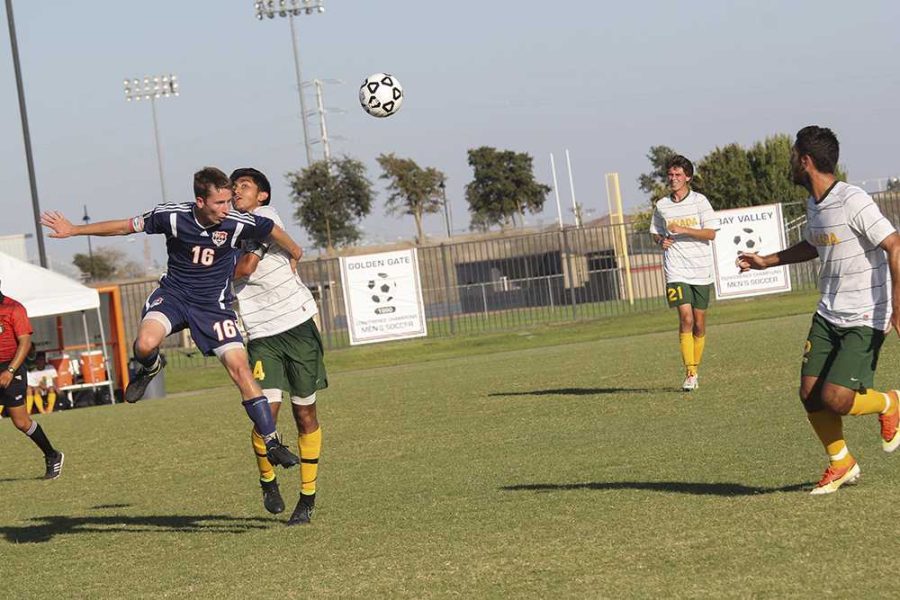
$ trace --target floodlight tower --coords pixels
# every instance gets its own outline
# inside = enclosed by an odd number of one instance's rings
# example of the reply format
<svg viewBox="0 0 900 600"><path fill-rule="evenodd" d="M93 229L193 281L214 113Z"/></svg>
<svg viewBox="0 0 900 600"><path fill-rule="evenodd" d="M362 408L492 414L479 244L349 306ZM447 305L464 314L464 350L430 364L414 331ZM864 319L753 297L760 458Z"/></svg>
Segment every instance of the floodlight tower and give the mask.
<svg viewBox="0 0 900 600"><path fill-rule="evenodd" d="M145 76L143 80L135 79L124 79L124 86L126 101L133 101L150 100L152 115L162 197L163 203L167 202L161 148L158 127L158 122L155 104L157 99L170 97L179 95L179 87L176 76L172 74L158 76Z"/></svg>
<svg viewBox="0 0 900 600"><path fill-rule="evenodd" d="M267 16L270 20L276 16L283 17L289 17L295 72L300 103L300 115L303 132L305 149L307 161L307 165L311 165L313 161L307 121L307 112L301 72L301 65L298 47L298 41L293 17L303 14L310 15L314 13L325 13L324 0L254 0L257 20L262 20Z"/></svg>

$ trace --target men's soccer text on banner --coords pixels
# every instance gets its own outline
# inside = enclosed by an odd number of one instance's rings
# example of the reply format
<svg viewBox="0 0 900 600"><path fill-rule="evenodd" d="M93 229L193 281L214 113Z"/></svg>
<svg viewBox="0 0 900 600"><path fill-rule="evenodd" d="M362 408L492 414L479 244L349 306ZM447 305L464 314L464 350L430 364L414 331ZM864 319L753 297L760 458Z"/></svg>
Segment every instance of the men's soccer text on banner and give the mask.
<svg viewBox="0 0 900 600"><path fill-rule="evenodd" d="M713 252L715 265L715 287L717 299L737 298L791 291L790 270L785 266L774 267L761 271L751 271L740 273L735 261L740 253L770 254L785 249L785 235L781 204L771 204L716 211L716 217L720 219L721 224L713 244Z"/></svg>
<svg viewBox="0 0 900 600"><path fill-rule="evenodd" d="M416 249L339 258L350 341L352 345L426 336L427 331Z"/></svg>

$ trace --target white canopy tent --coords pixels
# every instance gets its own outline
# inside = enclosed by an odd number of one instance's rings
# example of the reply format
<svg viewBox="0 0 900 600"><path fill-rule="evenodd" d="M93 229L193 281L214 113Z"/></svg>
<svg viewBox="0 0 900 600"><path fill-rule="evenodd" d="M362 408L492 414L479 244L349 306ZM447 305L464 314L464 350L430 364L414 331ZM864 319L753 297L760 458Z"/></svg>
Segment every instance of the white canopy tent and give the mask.
<svg viewBox="0 0 900 600"><path fill-rule="evenodd" d="M0 252L0 291L24 305L30 318L34 318L80 312L84 329L85 344L90 348L90 339L87 323L86 312L92 310L96 312L100 330L103 359L107 375L110 397L114 403L114 393L110 367L106 350L106 338L100 308L100 297L97 291L67 277Z"/></svg>

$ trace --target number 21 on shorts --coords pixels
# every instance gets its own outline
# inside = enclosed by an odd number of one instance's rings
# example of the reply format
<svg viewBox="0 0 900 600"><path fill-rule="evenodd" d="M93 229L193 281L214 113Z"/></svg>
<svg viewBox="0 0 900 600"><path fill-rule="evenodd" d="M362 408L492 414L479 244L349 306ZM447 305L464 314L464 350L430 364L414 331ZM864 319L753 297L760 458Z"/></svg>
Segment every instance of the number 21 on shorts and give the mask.
<svg viewBox="0 0 900 600"><path fill-rule="evenodd" d="M213 323L213 329L219 341L223 341L226 339L236 338L238 334L236 321L231 320L226 320Z"/></svg>
<svg viewBox="0 0 900 600"><path fill-rule="evenodd" d="M669 302L675 302L679 300L683 299L683 293L681 285L675 287L671 287L667 289L668 298Z"/></svg>

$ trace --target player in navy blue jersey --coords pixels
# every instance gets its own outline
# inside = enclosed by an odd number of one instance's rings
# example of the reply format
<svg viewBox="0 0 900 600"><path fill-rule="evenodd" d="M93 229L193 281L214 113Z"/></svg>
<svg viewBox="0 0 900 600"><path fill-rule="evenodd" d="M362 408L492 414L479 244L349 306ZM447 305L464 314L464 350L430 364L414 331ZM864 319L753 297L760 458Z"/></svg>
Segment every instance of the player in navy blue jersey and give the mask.
<svg viewBox="0 0 900 600"><path fill-rule="evenodd" d="M59 212L46 212L41 217L42 224L54 231L49 237L62 238L79 235L117 236L141 232L165 235L168 256L167 271L144 305L140 327L134 345L134 357L142 365L125 390L125 401L136 402L143 396L149 383L164 367L159 348L166 336L188 327L197 346L204 354L218 356L241 393L244 407L266 445L267 456L273 464L289 467L299 463L299 458L281 444L265 397L253 377L232 305L231 281L242 241L271 241L283 248L297 261L302 256L301 248L270 219L232 210L232 187L228 176L217 168L207 167L194 174L194 202L161 204L151 211L130 219L114 220L75 226Z"/></svg>

